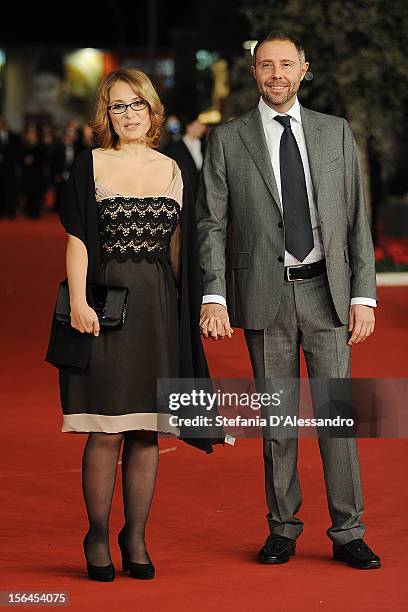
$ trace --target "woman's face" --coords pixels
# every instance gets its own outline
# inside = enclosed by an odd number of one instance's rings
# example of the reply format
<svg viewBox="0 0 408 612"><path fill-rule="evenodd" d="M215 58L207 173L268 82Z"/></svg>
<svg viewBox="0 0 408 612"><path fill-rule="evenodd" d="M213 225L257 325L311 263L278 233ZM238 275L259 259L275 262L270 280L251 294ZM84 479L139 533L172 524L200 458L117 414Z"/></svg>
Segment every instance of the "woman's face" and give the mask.
<svg viewBox="0 0 408 612"><path fill-rule="evenodd" d="M122 113L116 114L109 110L108 111L113 128L118 136L120 142L127 143L140 141L147 133L151 126L150 110L148 104L144 109L136 111L129 107ZM128 104L143 100L132 88L127 82L121 81L116 81L112 86L109 93L109 105L116 104Z"/></svg>

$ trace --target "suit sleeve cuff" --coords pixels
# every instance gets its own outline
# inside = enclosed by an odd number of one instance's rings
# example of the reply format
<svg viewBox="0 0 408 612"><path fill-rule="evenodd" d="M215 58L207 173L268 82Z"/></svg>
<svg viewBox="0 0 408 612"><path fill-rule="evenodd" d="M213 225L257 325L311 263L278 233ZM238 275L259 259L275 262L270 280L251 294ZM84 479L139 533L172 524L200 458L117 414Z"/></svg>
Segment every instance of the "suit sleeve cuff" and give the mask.
<svg viewBox="0 0 408 612"><path fill-rule="evenodd" d="M214 295L210 294L208 295L204 295L202 299L202 304L212 303L216 303L222 305L226 308L227 308L226 301L224 297L219 295Z"/></svg>
<svg viewBox="0 0 408 612"><path fill-rule="evenodd" d="M355 297L357 298L352 298L350 302L350 305L355 305L357 304L364 305L372 307L377 307L377 302L375 299L369 298L359 297Z"/></svg>

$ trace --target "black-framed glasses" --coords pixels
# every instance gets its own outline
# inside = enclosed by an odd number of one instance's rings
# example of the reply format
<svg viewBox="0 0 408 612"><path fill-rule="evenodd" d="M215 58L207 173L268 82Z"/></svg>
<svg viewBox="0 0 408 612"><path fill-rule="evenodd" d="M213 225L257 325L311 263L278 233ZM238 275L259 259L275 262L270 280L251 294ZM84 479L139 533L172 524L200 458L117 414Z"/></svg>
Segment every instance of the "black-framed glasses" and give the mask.
<svg viewBox="0 0 408 612"><path fill-rule="evenodd" d="M125 113L128 107L135 111L141 111L147 107L147 103L144 99L139 99L129 104L121 103L117 103L107 106L108 109L115 114L120 114Z"/></svg>

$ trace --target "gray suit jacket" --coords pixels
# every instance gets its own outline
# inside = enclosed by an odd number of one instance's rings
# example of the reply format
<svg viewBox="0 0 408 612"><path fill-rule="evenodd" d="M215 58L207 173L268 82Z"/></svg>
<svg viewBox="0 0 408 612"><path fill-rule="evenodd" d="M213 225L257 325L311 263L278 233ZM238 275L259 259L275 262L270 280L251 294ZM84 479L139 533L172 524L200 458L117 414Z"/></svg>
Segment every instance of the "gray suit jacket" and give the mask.
<svg viewBox="0 0 408 612"><path fill-rule="evenodd" d="M197 205L198 234L204 293L221 295L226 298L231 325L249 329L264 329L272 324L277 313L283 285L284 231L278 192L258 107L228 123L215 127L209 136L200 183ZM306 109L301 107L302 122L308 154L316 204L321 225L329 285L335 309L341 322L347 324L350 297L368 297L376 299L375 264L372 240L365 207L362 180L355 141L346 120Z"/></svg>

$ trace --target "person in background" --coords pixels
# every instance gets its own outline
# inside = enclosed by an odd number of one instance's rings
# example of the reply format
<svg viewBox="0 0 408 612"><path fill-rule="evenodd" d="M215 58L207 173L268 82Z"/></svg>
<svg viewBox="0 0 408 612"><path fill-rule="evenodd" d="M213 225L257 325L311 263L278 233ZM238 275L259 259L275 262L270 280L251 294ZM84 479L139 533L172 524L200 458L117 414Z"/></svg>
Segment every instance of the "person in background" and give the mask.
<svg viewBox="0 0 408 612"><path fill-rule="evenodd" d="M182 138L176 142L169 143L163 152L167 155L175 160L179 164L184 166L188 174L189 179L195 195L197 195L198 190L199 178L203 162L202 140L206 133L207 129L205 125L195 116L191 116L183 120L184 129Z"/></svg>
<svg viewBox="0 0 408 612"><path fill-rule="evenodd" d="M17 173L17 168L20 148L21 144L20 137L9 130L6 120L0 116L0 218L6 215L12 220L16 214Z"/></svg>
<svg viewBox="0 0 408 612"><path fill-rule="evenodd" d="M66 128L62 136L61 142L57 146L55 153L55 174L54 179L56 196L54 210L59 210L62 189L66 181L69 177L71 167L78 152L78 134L76 129L72 126Z"/></svg>
<svg viewBox="0 0 408 612"><path fill-rule="evenodd" d="M177 115L172 114L167 117L164 123L158 149L162 153L170 143L177 142L181 139L181 123Z"/></svg>
<svg viewBox="0 0 408 612"><path fill-rule="evenodd" d="M83 129L82 134L82 138L80 142L80 146L81 150L94 146L95 146L95 141L92 129L89 125L90 124L86 124Z"/></svg>
<svg viewBox="0 0 408 612"><path fill-rule="evenodd" d="M46 207L52 206L52 203L55 198L55 186L54 182L55 174L55 163L57 147L57 143L54 132L53 125L49 123L46 123L41 126L41 144L43 155L43 184L44 198ZM51 199L49 199L48 195L51 195Z"/></svg>
<svg viewBox="0 0 408 612"><path fill-rule="evenodd" d="M83 127L77 119L71 118L66 125L65 132L70 134L70 137L73 142L75 157L83 148L82 142L83 138Z"/></svg>
<svg viewBox="0 0 408 612"><path fill-rule="evenodd" d="M37 125L34 123L29 123L23 135L20 160L21 184L21 192L24 197L26 214L31 219L40 219L43 200L44 190L43 167L43 152L40 141Z"/></svg>

